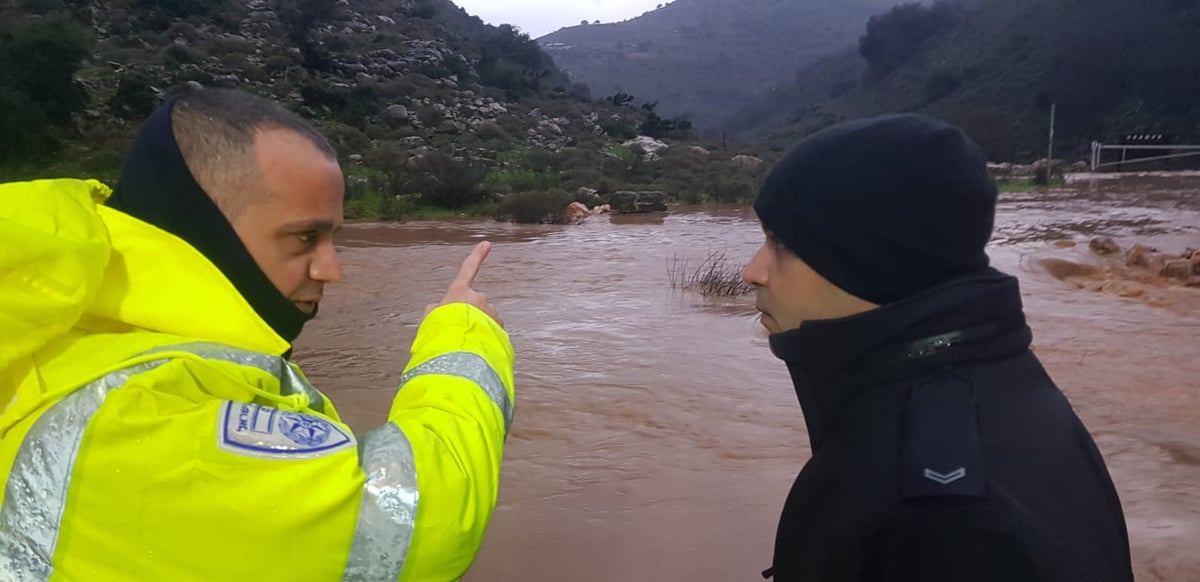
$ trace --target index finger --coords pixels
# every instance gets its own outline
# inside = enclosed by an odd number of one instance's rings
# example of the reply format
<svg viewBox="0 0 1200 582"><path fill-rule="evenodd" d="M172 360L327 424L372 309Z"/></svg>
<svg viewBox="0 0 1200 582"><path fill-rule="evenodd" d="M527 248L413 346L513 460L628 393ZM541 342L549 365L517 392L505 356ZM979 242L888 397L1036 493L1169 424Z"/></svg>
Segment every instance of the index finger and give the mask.
<svg viewBox="0 0 1200 582"><path fill-rule="evenodd" d="M492 247L491 243L487 241L483 241L476 245L468 256L461 265L460 270L453 283L462 285L471 286L475 278L481 269L482 265L488 256Z"/></svg>

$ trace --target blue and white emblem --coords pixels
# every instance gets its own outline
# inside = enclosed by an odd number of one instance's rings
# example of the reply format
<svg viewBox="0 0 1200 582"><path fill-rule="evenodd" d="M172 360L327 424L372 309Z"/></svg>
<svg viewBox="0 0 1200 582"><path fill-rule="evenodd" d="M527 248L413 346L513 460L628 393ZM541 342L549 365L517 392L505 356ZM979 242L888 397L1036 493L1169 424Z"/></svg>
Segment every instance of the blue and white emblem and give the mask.
<svg viewBox="0 0 1200 582"><path fill-rule="evenodd" d="M218 447L225 451L246 456L275 459L308 459L327 455L355 447L356 441L353 434L327 419L312 415L287 411L246 403L228 401L223 404L218 422Z"/></svg>

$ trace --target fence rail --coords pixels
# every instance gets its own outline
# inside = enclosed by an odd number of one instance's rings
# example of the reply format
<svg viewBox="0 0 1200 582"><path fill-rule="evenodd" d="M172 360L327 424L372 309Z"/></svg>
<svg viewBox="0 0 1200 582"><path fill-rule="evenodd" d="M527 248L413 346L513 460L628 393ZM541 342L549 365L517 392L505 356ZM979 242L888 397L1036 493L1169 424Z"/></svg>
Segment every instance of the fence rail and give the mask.
<svg viewBox="0 0 1200 582"><path fill-rule="evenodd" d="M1102 168L1130 164L1200 156L1200 145L1139 145L1105 144L1093 141L1091 153L1090 168L1094 171ZM1129 150L1136 151L1142 150L1171 151L1185 152L1164 155L1129 159L1127 155ZM1102 157L1105 150L1121 150L1121 160L1113 162L1103 162Z"/></svg>

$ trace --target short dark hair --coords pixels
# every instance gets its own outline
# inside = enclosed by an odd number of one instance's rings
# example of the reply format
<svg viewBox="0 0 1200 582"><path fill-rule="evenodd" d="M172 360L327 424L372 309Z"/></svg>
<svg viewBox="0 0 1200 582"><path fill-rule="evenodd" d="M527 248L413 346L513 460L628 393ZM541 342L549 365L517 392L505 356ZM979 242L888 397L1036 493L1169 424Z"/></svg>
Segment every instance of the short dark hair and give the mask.
<svg viewBox="0 0 1200 582"><path fill-rule="evenodd" d="M303 137L330 159L336 159L337 153L325 137L299 116L273 101L238 90L215 88L204 88L188 92L177 98L171 111L172 129L177 145L193 177L231 222L263 192L257 183L260 178L253 149L256 135L262 131L279 129L293 132Z"/></svg>

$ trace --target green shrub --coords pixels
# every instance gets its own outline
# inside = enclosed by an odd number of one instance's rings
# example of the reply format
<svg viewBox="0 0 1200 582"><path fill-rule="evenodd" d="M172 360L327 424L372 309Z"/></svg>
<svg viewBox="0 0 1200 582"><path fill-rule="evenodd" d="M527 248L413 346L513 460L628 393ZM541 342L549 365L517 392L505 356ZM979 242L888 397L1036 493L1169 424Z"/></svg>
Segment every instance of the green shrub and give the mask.
<svg viewBox="0 0 1200 582"><path fill-rule="evenodd" d="M437 13L437 7L433 0L415 0L412 5L409 15L419 18L426 19L432 19Z"/></svg>
<svg viewBox="0 0 1200 582"><path fill-rule="evenodd" d="M417 110L417 117L425 127L434 128L444 120L444 114L432 106L424 106Z"/></svg>
<svg viewBox="0 0 1200 582"><path fill-rule="evenodd" d="M390 99L406 98L414 95L418 89L418 85L406 76L386 81L379 85L380 94L384 97Z"/></svg>
<svg viewBox="0 0 1200 582"><path fill-rule="evenodd" d="M716 182L712 189L712 200L719 203L724 203L745 202L751 199L753 192L753 185L745 181L728 179L723 179Z"/></svg>
<svg viewBox="0 0 1200 582"><path fill-rule="evenodd" d="M566 209L574 200L572 194L559 190L514 193L506 197L500 205L497 217L502 218L507 218L515 222L523 224L564 224L566 220Z"/></svg>
<svg viewBox="0 0 1200 582"><path fill-rule="evenodd" d="M559 175L541 172L526 168L505 168L492 171L486 178L486 184L506 189L511 192L525 192L537 190L543 190L557 186L560 182Z"/></svg>
<svg viewBox="0 0 1200 582"><path fill-rule="evenodd" d="M479 125L475 131L476 135L482 140L499 140L505 142L513 141L512 135L508 133L505 129L492 120Z"/></svg>
<svg viewBox="0 0 1200 582"><path fill-rule="evenodd" d="M193 25L187 22L176 22L167 29L166 33L172 40L176 37L181 36L190 42L194 42L200 39L202 35Z"/></svg>
<svg viewBox="0 0 1200 582"><path fill-rule="evenodd" d="M346 201L344 213L347 219L355 219L400 220L413 214L418 208L412 199L399 196L391 196L370 188L365 183L348 186L348 197ZM361 190L364 192L351 199L349 196L350 190Z"/></svg>
<svg viewBox="0 0 1200 582"><path fill-rule="evenodd" d="M116 93L108 100L107 107L112 114L121 118L133 120L140 120L149 115L157 106L159 102L159 96L151 87L150 76L143 72L133 71L122 76L119 81Z"/></svg>
<svg viewBox="0 0 1200 582"><path fill-rule="evenodd" d="M137 4L144 8L150 9L175 18L185 18L193 16L203 16L219 12L225 5L225 0L137 0Z"/></svg>
<svg viewBox="0 0 1200 582"><path fill-rule="evenodd" d="M601 120L598 124L605 132L609 136L616 139L632 139L637 137L637 130L630 124L618 119L610 119Z"/></svg>
<svg viewBox="0 0 1200 582"><path fill-rule="evenodd" d="M298 64L296 60L289 55L281 55L277 54L267 58L264 64L264 68L267 73L273 75L284 72L289 68Z"/></svg>
<svg viewBox="0 0 1200 582"><path fill-rule="evenodd" d="M358 128L337 124L322 129L323 134L340 154L346 155L363 152L371 148L371 142L367 135Z"/></svg>
<svg viewBox="0 0 1200 582"><path fill-rule="evenodd" d="M457 209L480 203L487 195L482 183L487 169L480 163L468 160L459 160L438 152L432 152L409 162L404 170L395 169L392 180L392 193L396 195L418 194L420 205L451 209Z"/></svg>
<svg viewBox="0 0 1200 582"><path fill-rule="evenodd" d="M25 9L31 14L44 15L66 9L66 4L61 0L24 0L23 5Z"/></svg>
<svg viewBox="0 0 1200 582"><path fill-rule="evenodd" d="M184 64L194 64L202 62L207 56L203 51L196 48L174 44L172 43L162 50L160 53L162 61L169 67L177 67Z"/></svg>
<svg viewBox="0 0 1200 582"><path fill-rule="evenodd" d="M6 160L31 157L51 151L57 143L51 135L49 122L39 108L23 93L0 86L0 125L3 129L3 135L0 139L0 160Z"/></svg>
<svg viewBox="0 0 1200 582"><path fill-rule="evenodd" d="M65 125L70 122L72 114L82 109L89 97L74 81L74 76L94 46L94 38L85 26L62 12L49 16L19 23L7 22L0 24L0 86L24 95L50 124Z"/></svg>
<svg viewBox="0 0 1200 582"><path fill-rule="evenodd" d="M378 113L382 105L377 88L373 85L356 85L352 87L335 87L327 85L319 79L311 79L301 87L301 96L307 106L314 107L328 107L342 123L360 128L366 125L368 119Z"/></svg>

